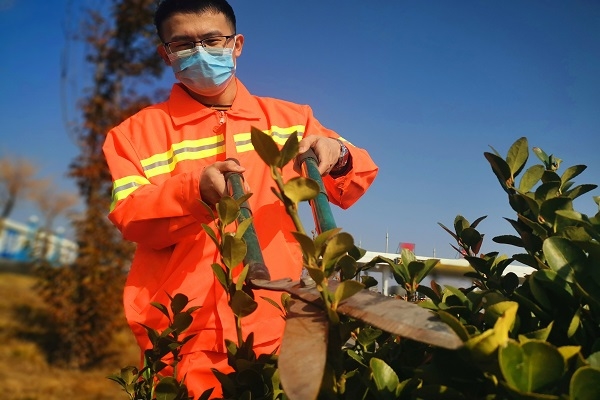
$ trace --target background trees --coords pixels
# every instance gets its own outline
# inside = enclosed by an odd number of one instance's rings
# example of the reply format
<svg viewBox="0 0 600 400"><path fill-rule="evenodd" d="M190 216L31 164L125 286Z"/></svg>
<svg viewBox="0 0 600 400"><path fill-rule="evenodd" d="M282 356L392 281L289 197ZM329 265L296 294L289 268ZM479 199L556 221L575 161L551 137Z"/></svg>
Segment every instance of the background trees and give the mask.
<svg viewBox="0 0 600 400"><path fill-rule="evenodd" d="M146 85L162 74L162 61L156 54L155 35L152 20L156 0L111 0L104 10L89 10L79 32L79 37L86 46L86 60L93 69L92 84L87 95L80 103L82 118L73 133L80 146L80 155L71 163L69 175L75 179L84 203L83 215L75 224L76 238L79 248L79 253L74 265L58 268L40 267L42 279L41 291L52 312L56 339L55 345L47 349L53 360L72 367L83 368L93 365L108 355L108 345L115 328L123 322L121 296L122 288L133 247L124 241L106 217L111 201L112 181L101 149L108 130L135 112L153 102L159 93L149 95Z"/></svg>
<svg viewBox="0 0 600 400"><path fill-rule="evenodd" d="M37 166L30 161L22 158L0 157L0 220L9 217L19 199L27 197L34 191L39 189L45 185L44 181L35 177L38 171Z"/></svg>

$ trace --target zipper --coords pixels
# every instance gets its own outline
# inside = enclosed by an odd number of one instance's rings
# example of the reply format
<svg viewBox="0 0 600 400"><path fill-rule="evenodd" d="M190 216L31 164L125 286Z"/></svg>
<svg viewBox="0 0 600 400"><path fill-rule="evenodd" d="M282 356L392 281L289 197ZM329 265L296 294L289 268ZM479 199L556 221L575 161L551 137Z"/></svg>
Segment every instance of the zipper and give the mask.
<svg viewBox="0 0 600 400"><path fill-rule="evenodd" d="M226 121L226 116L224 111L219 110L218 112L217 110L218 125L213 128L213 130L215 133L219 131L222 128Z"/></svg>

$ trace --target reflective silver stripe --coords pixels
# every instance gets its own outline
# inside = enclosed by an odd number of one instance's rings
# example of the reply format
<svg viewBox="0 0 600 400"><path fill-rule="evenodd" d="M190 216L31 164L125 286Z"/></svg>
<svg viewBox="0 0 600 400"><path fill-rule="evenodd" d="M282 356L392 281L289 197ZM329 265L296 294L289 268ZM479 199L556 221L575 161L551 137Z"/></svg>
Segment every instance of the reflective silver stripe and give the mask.
<svg viewBox="0 0 600 400"><path fill-rule="evenodd" d="M150 183L147 179L141 176L134 175L132 176L128 176L117 180L113 182L112 199L110 210L111 212L116 205L118 201L123 200L133 192L139 187Z"/></svg>
<svg viewBox="0 0 600 400"><path fill-rule="evenodd" d="M193 140L188 140L178 143L172 145L171 149L163 153L156 154L141 161L142 167L147 178L150 178L158 175L172 172L180 161L189 160L195 160L215 156L221 153L225 152L225 139L223 135L219 135L208 138Z"/></svg>
<svg viewBox="0 0 600 400"><path fill-rule="evenodd" d="M305 125L293 125L295 126L285 127L273 126L268 130L262 132L272 137L275 142L280 145L283 145L293 132L297 132L299 141L303 136L305 129ZM236 146L236 151L239 153L255 150L251 142L251 132L246 133L241 133L233 135Z"/></svg>

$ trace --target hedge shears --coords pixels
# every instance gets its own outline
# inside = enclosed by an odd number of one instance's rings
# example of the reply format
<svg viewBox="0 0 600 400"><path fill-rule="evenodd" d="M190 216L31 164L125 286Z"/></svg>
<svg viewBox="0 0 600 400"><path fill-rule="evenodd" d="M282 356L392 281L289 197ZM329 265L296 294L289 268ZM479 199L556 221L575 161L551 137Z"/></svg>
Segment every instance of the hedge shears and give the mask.
<svg viewBox="0 0 600 400"><path fill-rule="evenodd" d="M304 280L294 281L289 278L271 281L268 268L265 264L254 227L252 223L242 236L248 248L243 264L249 266L246 282L255 288L289 293L295 301L291 302L286 319L286 325L279 357L279 365L282 384L294 398L315 398L326 359L327 347L328 319L323 307L321 294L315 285L306 285ZM357 319L387 332L420 342L448 349L456 349L462 346L463 342L449 326L438 318L434 313L415 304L364 289L340 302L337 307L338 313ZM317 166L317 156L310 150L298 156L303 175L317 182L320 190L318 194L310 203L317 233L321 233L337 228L320 173ZM237 200L245 195L242 173L230 172L225 174L229 195ZM239 223L251 217L251 210L246 200L240 206ZM330 290L334 290L341 282L330 279L326 282ZM306 371L316 371L314 376Z"/></svg>

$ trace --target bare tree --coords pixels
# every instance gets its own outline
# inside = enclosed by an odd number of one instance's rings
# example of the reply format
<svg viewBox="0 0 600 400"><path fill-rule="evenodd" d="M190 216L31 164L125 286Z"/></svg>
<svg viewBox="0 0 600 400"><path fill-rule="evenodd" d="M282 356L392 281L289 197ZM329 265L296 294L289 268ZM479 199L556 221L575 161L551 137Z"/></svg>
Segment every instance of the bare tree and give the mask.
<svg viewBox="0 0 600 400"><path fill-rule="evenodd" d="M0 216L0 220L7 218L12 212L16 204L18 199L28 196L32 191L45 184L43 180L35 178L38 171L38 167L26 159L18 158L2 157L0 160L0 205L1 209Z"/></svg>
<svg viewBox="0 0 600 400"><path fill-rule="evenodd" d="M48 180L45 185L39 185L30 191L30 198L37 207L42 217L40 233L44 236L40 244L40 254L45 255L48 249L53 230L53 226L55 221L59 216L68 214L78 202L79 198L75 193L57 191L52 183Z"/></svg>
<svg viewBox="0 0 600 400"><path fill-rule="evenodd" d="M31 191L30 198L39 210L42 216L42 229L49 232L53 230L54 223L57 217L68 214L78 202L78 196L74 193L57 191L49 180L47 185L40 185Z"/></svg>

